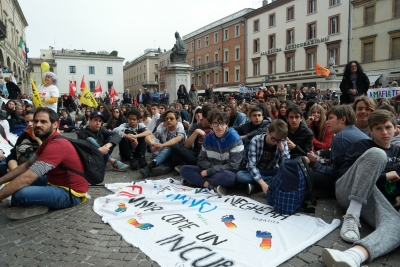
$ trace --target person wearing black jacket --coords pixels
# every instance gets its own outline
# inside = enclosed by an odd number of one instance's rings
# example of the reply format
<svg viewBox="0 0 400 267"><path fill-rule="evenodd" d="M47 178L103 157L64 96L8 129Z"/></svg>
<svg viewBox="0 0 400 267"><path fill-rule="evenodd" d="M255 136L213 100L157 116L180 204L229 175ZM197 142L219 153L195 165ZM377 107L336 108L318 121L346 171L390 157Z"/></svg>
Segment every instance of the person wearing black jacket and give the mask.
<svg viewBox="0 0 400 267"><path fill-rule="evenodd" d="M360 64L356 61L350 61L345 67L342 81L340 85L340 89L342 93L340 100L341 104L346 104L354 102L356 97L362 95L366 95L369 88L370 83L368 78L366 74L364 73L362 68Z"/></svg>
<svg viewBox="0 0 400 267"><path fill-rule="evenodd" d="M109 131L105 128L101 126L102 121L104 118L102 113L98 111L95 111L91 113L89 120L89 125L86 127L76 131L77 137L79 139L87 140L91 144L99 149L99 151L104 155L105 163L109 162L113 167L114 170L121 171L126 171L129 166L111 157L112 152L115 146L118 145L121 140L121 135L117 132Z"/></svg>
<svg viewBox="0 0 400 267"><path fill-rule="evenodd" d="M64 94L58 106L60 107L64 107L66 109L70 108L76 112L77 106L75 102L72 97L67 95L68 94Z"/></svg>
<svg viewBox="0 0 400 267"><path fill-rule="evenodd" d="M20 87L13 82L11 80L9 77L5 77L4 80L6 83L6 87L9 93L8 99L17 99L19 93L20 95L21 93Z"/></svg>
<svg viewBox="0 0 400 267"><path fill-rule="evenodd" d="M312 151L312 144L313 132L309 129L307 125L303 120L303 115L302 117L303 112L298 105L292 104L287 108L286 113L286 117L288 125L288 130L289 128L287 139L288 146L290 150L290 158L293 159L302 156L307 156L308 152Z"/></svg>
<svg viewBox="0 0 400 267"><path fill-rule="evenodd" d="M10 131L12 131L16 124L21 125L23 124L19 115L15 110L15 108L16 104L14 100L9 100L6 105L5 109L7 114L7 120L9 124L10 128Z"/></svg>
<svg viewBox="0 0 400 267"><path fill-rule="evenodd" d="M206 100L209 101L209 100L213 99L213 84L210 84L206 90L205 89Z"/></svg>
<svg viewBox="0 0 400 267"><path fill-rule="evenodd" d="M189 99L187 90L186 89L185 85L181 84L179 87L178 91L177 92L178 102L182 104L182 105L187 104L189 103Z"/></svg>

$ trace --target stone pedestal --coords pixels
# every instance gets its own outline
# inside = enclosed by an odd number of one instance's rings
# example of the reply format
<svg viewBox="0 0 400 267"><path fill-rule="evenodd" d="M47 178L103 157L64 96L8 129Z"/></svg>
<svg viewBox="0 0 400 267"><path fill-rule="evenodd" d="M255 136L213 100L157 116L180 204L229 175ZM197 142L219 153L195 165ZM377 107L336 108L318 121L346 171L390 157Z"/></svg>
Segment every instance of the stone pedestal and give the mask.
<svg viewBox="0 0 400 267"><path fill-rule="evenodd" d="M185 85L188 93L190 89L190 75L193 70L193 69L190 65L186 64L176 63L174 63L169 65L165 68L165 87L170 95L169 100L170 104L171 103L176 100L177 100L177 91L179 87L181 84Z"/></svg>
<svg viewBox="0 0 400 267"><path fill-rule="evenodd" d="M318 81L316 84L316 88L321 90L322 91L328 90L328 89L332 91L332 92L336 92L336 96L337 96L339 101L341 93L340 88L340 86L341 80L324 80L322 81Z"/></svg>

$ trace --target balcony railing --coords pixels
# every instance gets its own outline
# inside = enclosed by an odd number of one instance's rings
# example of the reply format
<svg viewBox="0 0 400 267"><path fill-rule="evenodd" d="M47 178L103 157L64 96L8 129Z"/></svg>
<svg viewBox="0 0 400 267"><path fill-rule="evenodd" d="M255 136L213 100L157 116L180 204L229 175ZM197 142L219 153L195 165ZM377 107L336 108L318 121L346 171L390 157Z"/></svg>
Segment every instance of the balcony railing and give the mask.
<svg viewBox="0 0 400 267"><path fill-rule="evenodd" d="M2 40L6 38L6 32L7 34L6 27L2 21L0 19L0 40Z"/></svg>
<svg viewBox="0 0 400 267"><path fill-rule="evenodd" d="M144 85L158 85L158 81L143 81L145 82L141 82L142 87Z"/></svg>
<svg viewBox="0 0 400 267"><path fill-rule="evenodd" d="M222 62L217 61L215 62L208 63L194 67L194 71L197 71L204 70L217 67L221 67L222 66Z"/></svg>

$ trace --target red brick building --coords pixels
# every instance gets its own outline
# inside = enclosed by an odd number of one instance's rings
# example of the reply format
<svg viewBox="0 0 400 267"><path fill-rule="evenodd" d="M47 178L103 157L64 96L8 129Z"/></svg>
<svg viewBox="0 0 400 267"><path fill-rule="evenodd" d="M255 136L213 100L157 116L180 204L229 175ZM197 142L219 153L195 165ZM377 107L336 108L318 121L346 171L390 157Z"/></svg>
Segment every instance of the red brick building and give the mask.
<svg viewBox="0 0 400 267"><path fill-rule="evenodd" d="M195 84L199 90L205 89L208 84L213 84L215 88L238 87L238 85L245 82L245 52L246 48L245 39L245 15L254 9L244 9L210 24L204 27L182 37L188 48L187 61L194 69L191 76L191 84Z"/></svg>

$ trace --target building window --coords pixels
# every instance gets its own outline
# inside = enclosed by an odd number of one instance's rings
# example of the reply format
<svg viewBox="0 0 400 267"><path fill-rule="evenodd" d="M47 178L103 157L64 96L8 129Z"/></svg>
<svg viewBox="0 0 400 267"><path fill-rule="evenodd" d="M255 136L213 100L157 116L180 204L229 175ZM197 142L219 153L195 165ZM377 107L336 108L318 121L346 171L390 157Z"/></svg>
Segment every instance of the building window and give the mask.
<svg viewBox="0 0 400 267"><path fill-rule="evenodd" d="M276 36L275 34L271 34L270 36L269 34L269 41L268 48L270 49L275 48L276 42L275 43Z"/></svg>
<svg viewBox="0 0 400 267"><path fill-rule="evenodd" d="M113 68L111 67L107 67L107 74L113 74Z"/></svg>
<svg viewBox="0 0 400 267"><path fill-rule="evenodd" d="M287 45L295 43L294 42L294 28L290 28L292 29L288 29L286 33L286 43Z"/></svg>
<svg viewBox="0 0 400 267"><path fill-rule="evenodd" d="M240 58L240 48L235 48L235 60L239 60Z"/></svg>
<svg viewBox="0 0 400 267"><path fill-rule="evenodd" d="M214 83L217 84L219 84L219 73L217 72L216 71L215 76Z"/></svg>
<svg viewBox="0 0 400 267"><path fill-rule="evenodd" d="M228 40L229 36L229 31L230 30L226 29L224 31L224 40Z"/></svg>
<svg viewBox="0 0 400 267"><path fill-rule="evenodd" d="M235 82L239 82L240 80L240 69L235 69Z"/></svg>
<svg viewBox="0 0 400 267"><path fill-rule="evenodd" d="M229 52L230 51L226 50L224 52L224 62L228 62L229 58Z"/></svg>
<svg viewBox="0 0 400 267"><path fill-rule="evenodd" d="M214 42L215 44L218 43L218 33L214 33Z"/></svg>
<svg viewBox="0 0 400 267"><path fill-rule="evenodd" d="M191 52L195 51L194 50L194 42L191 42Z"/></svg>
<svg viewBox="0 0 400 267"><path fill-rule="evenodd" d="M210 77L208 73L206 76L206 83L204 84L210 84Z"/></svg>
<svg viewBox="0 0 400 267"><path fill-rule="evenodd" d="M201 64L201 58L199 56L198 61L197 67L198 66L202 65Z"/></svg>
<svg viewBox="0 0 400 267"><path fill-rule="evenodd" d="M285 55L285 65L286 72L291 72L295 71L295 49L293 52L293 50L289 52L286 52Z"/></svg>
<svg viewBox="0 0 400 267"><path fill-rule="evenodd" d="M330 6L334 6L339 4L341 2L338 0L330 0Z"/></svg>
<svg viewBox="0 0 400 267"><path fill-rule="evenodd" d="M287 14L286 19L288 21L293 20L295 18L294 15L294 6L290 6L292 7L288 7L287 9L286 16Z"/></svg>
<svg viewBox="0 0 400 267"><path fill-rule="evenodd" d="M364 12L364 25L370 25L374 23L375 17L375 6L373 5L371 6L365 7Z"/></svg>
<svg viewBox="0 0 400 267"><path fill-rule="evenodd" d="M253 53L258 53L260 50L260 41L259 39L255 39L253 42Z"/></svg>
<svg viewBox="0 0 400 267"><path fill-rule="evenodd" d="M198 79L198 85L201 86L202 84L202 78L199 74Z"/></svg>
<svg viewBox="0 0 400 267"><path fill-rule="evenodd" d="M372 62L373 60L373 47L374 43L372 42L367 42L369 43L364 43L363 46L364 53L363 54L363 62Z"/></svg>
<svg viewBox="0 0 400 267"><path fill-rule="evenodd" d="M338 53L339 49L337 48L333 48L335 49L330 49L329 52L329 58L328 62L329 64L329 60L332 58L334 62L334 66L340 65L338 63Z"/></svg>
<svg viewBox="0 0 400 267"><path fill-rule="evenodd" d="M315 69L315 53L308 53L307 56L307 69Z"/></svg>
<svg viewBox="0 0 400 267"><path fill-rule="evenodd" d="M275 73L276 63L276 56L271 56L269 57L268 58L268 74L273 74Z"/></svg>
<svg viewBox="0 0 400 267"><path fill-rule="evenodd" d="M197 49L199 49L201 48L201 40L200 39L198 40Z"/></svg>
<svg viewBox="0 0 400 267"><path fill-rule="evenodd" d="M235 37L238 37L240 34L240 25L236 25L235 28Z"/></svg>
<svg viewBox="0 0 400 267"><path fill-rule="evenodd" d="M108 92L110 92L110 90L113 85L113 81L108 81L107 84Z"/></svg>
<svg viewBox="0 0 400 267"><path fill-rule="evenodd" d="M228 83L229 81L229 72L230 71L226 70L224 72L224 83Z"/></svg>
<svg viewBox="0 0 400 267"><path fill-rule="evenodd" d="M260 74L260 58L258 57L259 58L254 58L252 59L253 65L253 76L259 76Z"/></svg>
<svg viewBox="0 0 400 267"><path fill-rule="evenodd" d="M269 27L271 27L275 26L275 13L271 14L269 16Z"/></svg>
<svg viewBox="0 0 400 267"><path fill-rule="evenodd" d="M205 46L208 46L209 44L209 38L207 35L205 38Z"/></svg>
<svg viewBox="0 0 400 267"><path fill-rule="evenodd" d="M389 56L390 54L390 59L399 59L400 57L400 33L399 31L395 31L393 32L389 32L390 36L390 51Z"/></svg>
<svg viewBox="0 0 400 267"><path fill-rule="evenodd" d="M317 7L316 4L317 6L316 0L308 0L308 14L309 14L313 13L317 11Z"/></svg>
<svg viewBox="0 0 400 267"><path fill-rule="evenodd" d="M95 67L93 66L89 66L89 74L95 74Z"/></svg>
<svg viewBox="0 0 400 267"><path fill-rule="evenodd" d="M159 65L157 64L154 65L156 70L157 70Z"/></svg>
<svg viewBox="0 0 400 267"><path fill-rule="evenodd" d="M89 81L89 86L90 92L94 92L95 88L95 81Z"/></svg>
<svg viewBox="0 0 400 267"><path fill-rule="evenodd" d="M307 25L307 40L316 38L316 22L312 22L308 24Z"/></svg>
<svg viewBox="0 0 400 267"><path fill-rule="evenodd" d="M216 62L220 61L218 60L219 58L218 53L215 53L214 56L214 61Z"/></svg>
<svg viewBox="0 0 400 267"><path fill-rule="evenodd" d="M400 0L393 0L393 16L395 17L399 17L400 15Z"/></svg>
<svg viewBox="0 0 400 267"><path fill-rule="evenodd" d="M258 32L260 30L259 27L259 20L255 20L253 23L253 30L254 32Z"/></svg>
<svg viewBox="0 0 400 267"><path fill-rule="evenodd" d="M208 64L209 62L209 55L206 55L205 58L205 63Z"/></svg>
<svg viewBox="0 0 400 267"><path fill-rule="evenodd" d="M339 15L335 15L331 17L329 17L329 34L334 34L339 33L340 29L339 24Z"/></svg>
<svg viewBox="0 0 400 267"><path fill-rule="evenodd" d="M76 67L74 66L69 66L69 72L72 73L76 73Z"/></svg>
<svg viewBox="0 0 400 267"><path fill-rule="evenodd" d="M191 59L191 66L194 67L194 59Z"/></svg>
<svg viewBox="0 0 400 267"><path fill-rule="evenodd" d="M157 82L158 82L158 75L155 75L154 77L154 81Z"/></svg>
<svg viewBox="0 0 400 267"><path fill-rule="evenodd" d="M192 76L192 84L195 84L195 78L196 77Z"/></svg>

